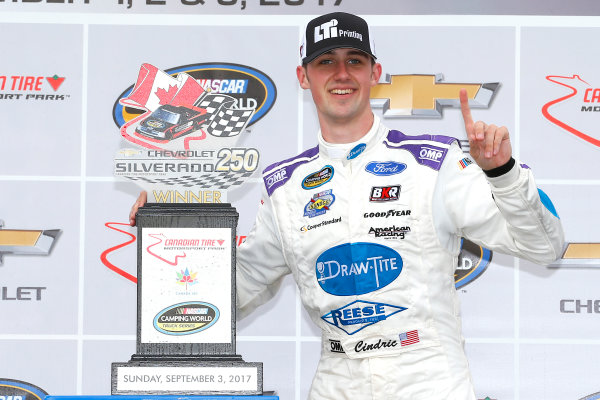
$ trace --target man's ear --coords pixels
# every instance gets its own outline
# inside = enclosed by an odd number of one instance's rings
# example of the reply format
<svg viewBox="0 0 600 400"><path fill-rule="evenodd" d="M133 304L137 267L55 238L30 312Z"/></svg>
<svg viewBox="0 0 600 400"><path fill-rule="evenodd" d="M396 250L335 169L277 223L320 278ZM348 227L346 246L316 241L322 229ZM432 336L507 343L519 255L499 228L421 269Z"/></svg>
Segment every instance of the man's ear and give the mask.
<svg viewBox="0 0 600 400"><path fill-rule="evenodd" d="M296 71L298 80L300 85L303 89L309 89L309 85L306 67L302 66L297 66L297 67Z"/></svg>
<svg viewBox="0 0 600 400"><path fill-rule="evenodd" d="M379 82L382 72L382 67L380 63L375 63L372 68L371 85L372 86L376 86Z"/></svg>

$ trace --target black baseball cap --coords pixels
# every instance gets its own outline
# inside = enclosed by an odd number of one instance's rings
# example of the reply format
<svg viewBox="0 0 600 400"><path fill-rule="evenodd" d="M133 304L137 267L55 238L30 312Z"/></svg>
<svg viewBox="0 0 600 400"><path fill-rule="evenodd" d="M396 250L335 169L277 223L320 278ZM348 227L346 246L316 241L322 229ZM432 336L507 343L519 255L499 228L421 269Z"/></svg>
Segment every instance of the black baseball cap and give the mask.
<svg viewBox="0 0 600 400"><path fill-rule="evenodd" d="M300 56L303 64L308 63L320 55L328 51L338 48L351 48L359 50L367 54L376 59L374 43L371 39L368 25L366 21L360 17L352 14L340 12L335 12L320 16L312 20L307 24L303 40L300 49Z"/></svg>

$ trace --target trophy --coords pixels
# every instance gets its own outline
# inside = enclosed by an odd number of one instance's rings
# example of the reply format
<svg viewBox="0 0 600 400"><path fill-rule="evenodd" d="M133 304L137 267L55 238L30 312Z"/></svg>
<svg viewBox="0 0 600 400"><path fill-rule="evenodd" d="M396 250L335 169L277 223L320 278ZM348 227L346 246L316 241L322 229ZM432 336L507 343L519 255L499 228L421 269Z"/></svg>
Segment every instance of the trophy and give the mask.
<svg viewBox="0 0 600 400"><path fill-rule="evenodd" d="M243 68L245 79L252 75L260 85L254 83L240 94L221 94L199 84L241 68L237 65L207 64L171 75L149 64L142 64L136 84L124 92L115 108L122 138L138 147L119 149L114 160L114 174L138 182L149 194L149 202L137 212L137 251L138 295L136 352L128 362L112 363L112 395L239 395L245 398L277 399L277 396L263 396L263 370L261 362L246 362L236 352L236 330L235 273L237 212L227 201L227 190L243 184L257 172L259 157L258 149L241 147L238 141L248 125L253 123L258 99L269 99L271 106L276 92L273 82L263 74L248 67Z"/></svg>

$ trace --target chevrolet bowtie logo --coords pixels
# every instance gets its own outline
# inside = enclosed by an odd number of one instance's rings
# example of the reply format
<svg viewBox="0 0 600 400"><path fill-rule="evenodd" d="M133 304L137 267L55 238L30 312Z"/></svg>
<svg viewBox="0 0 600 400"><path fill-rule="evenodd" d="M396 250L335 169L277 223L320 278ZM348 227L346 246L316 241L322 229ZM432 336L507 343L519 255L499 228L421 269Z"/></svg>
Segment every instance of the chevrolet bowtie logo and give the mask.
<svg viewBox="0 0 600 400"><path fill-rule="evenodd" d="M0 265L5 254L25 255L48 255L50 252L54 243L61 230L22 230L2 229L2 223L0 220Z"/></svg>
<svg viewBox="0 0 600 400"><path fill-rule="evenodd" d="M460 108L459 94L460 88L466 88L471 108L487 108L499 86L499 83L482 83L478 84L470 83L440 83L443 78L442 74L430 75L391 75L387 74L384 83L380 83L371 89L371 103L373 107L383 108L383 117L425 117L442 118L442 107L453 107Z"/></svg>

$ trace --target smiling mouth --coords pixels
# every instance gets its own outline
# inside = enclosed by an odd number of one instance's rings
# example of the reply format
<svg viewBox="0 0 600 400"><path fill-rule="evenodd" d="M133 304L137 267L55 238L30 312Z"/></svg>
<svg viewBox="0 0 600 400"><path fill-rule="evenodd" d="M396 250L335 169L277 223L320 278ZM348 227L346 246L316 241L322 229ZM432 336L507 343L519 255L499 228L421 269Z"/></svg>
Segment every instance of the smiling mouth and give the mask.
<svg viewBox="0 0 600 400"><path fill-rule="evenodd" d="M339 95L350 94L354 92L354 89L334 89L330 91L330 93Z"/></svg>

